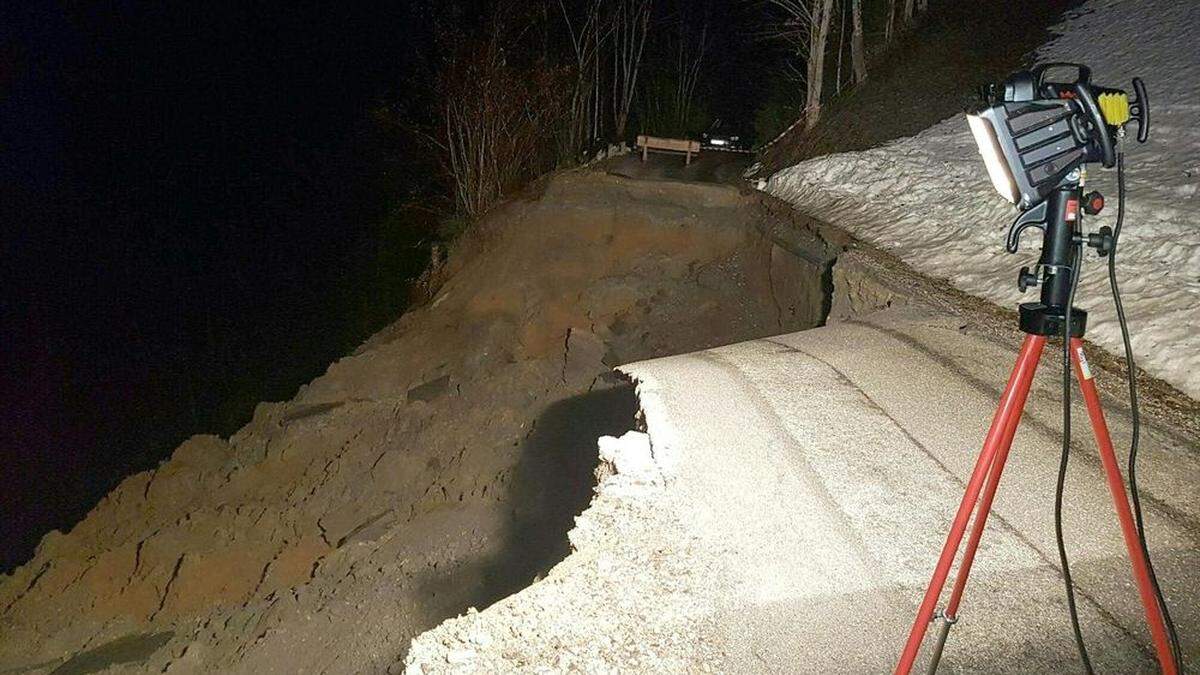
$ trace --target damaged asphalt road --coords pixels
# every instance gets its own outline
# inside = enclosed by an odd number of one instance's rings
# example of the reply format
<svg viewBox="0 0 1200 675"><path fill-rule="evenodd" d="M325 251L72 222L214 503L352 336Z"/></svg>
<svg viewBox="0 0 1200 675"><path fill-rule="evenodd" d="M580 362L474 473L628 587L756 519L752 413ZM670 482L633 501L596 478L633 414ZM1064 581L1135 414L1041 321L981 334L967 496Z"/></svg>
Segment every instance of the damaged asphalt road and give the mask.
<svg viewBox="0 0 1200 675"><path fill-rule="evenodd" d="M416 639L408 660L410 672L580 671L585 672L887 672L893 668L1012 364L1016 349L977 327L983 319L911 304L808 331L624 366L637 385L647 433L626 435L619 445L635 455L643 445L654 466L608 476L571 536L576 551L538 584L482 612L452 620ZM1078 669L1055 550L1052 512L1061 423L1056 350L1050 349L1040 368L941 667L948 672L1060 672ZM1065 528L1084 632L1097 672L1154 672L1156 666L1113 509L1087 424L1076 427L1065 505ZM1151 550L1190 662L1200 656L1200 495L1197 439L1150 420L1144 425L1140 477ZM1121 400L1105 399L1116 447L1128 449L1129 422Z"/></svg>

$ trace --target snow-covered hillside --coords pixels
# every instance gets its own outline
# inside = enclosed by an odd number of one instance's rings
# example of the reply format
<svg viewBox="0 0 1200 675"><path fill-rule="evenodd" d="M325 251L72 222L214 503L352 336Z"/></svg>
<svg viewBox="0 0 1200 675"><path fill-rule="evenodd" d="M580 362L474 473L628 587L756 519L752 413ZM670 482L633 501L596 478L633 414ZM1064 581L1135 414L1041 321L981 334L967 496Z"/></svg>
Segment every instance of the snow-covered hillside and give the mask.
<svg viewBox="0 0 1200 675"><path fill-rule="evenodd" d="M1146 144L1126 143L1128 210L1118 258L1118 271L1139 365L1195 398L1200 398L1200 199L1200 53L1200 4L1192 0L1089 0L1053 30L1059 36L1038 50L1038 61L1068 61L1089 64L1098 83L1128 88L1134 75L1146 80L1152 111L1151 140ZM963 116L955 116L915 136L866 151L831 155L810 160L774 174L763 188L811 214L841 226L864 239L887 248L924 273L945 278L960 289L1008 307L1037 295L1021 296L1015 284L1018 267L1035 261L1038 237L1028 234L1018 255L1007 255L1002 241L1016 210L994 192ZM1117 354L1121 353L1120 335L1103 264L1090 252L1075 304L1090 311L1088 338ZM1116 172L1091 169L1088 187L1105 193L1110 207L1086 224L1088 231L1114 222L1116 211Z"/></svg>

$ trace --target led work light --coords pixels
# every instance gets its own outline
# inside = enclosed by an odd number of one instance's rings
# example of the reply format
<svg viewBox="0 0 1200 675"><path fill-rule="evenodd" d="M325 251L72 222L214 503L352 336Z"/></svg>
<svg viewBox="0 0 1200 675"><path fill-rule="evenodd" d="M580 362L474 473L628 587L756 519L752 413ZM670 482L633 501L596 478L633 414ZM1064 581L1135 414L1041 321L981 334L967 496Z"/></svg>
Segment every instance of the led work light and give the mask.
<svg viewBox="0 0 1200 675"><path fill-rule="evenodd" d="M985 107L966 116L994 186L1001 195L1025 212L1043 202L1049 193L1066 183L1074 182L1071 177L1084 163L1097 162L1109 169L1115 164L1114 138L1117 129L1131 119L1139 121L1139 140L1144 141L1148 128L1148 107L1144 105L1145 91L1140 78L1133 81L1139 98L1132 104L1124 91L1092 85L1088 67L1074 64L1053 63L1015 74L998 87L992 86L984 90ZM1048 71L1072 68L1077 76L1069 82L1047 82Z"/></svg>

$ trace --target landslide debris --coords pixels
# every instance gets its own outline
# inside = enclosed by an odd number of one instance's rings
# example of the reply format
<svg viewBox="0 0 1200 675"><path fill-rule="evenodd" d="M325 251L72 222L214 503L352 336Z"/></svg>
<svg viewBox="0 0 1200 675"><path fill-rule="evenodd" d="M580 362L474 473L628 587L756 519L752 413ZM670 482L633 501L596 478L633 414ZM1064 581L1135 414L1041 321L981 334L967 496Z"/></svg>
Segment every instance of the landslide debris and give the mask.
<svg viewBox="0 0 1200 675"><path fill-rule="evenodd" d="M592 495L597 438L634 428L633 390L611 369L622 363L811 327L821 322L825 303L822 276L834 249L816 232L786 221L761 198L730 187L637 181L584 171L557 175L539 193L499 207L453 252L431 301L400 318L285 402L260 404L251 422L231 437L197 436L185 442L157 469L128 477L68 533L50 532L30 562L0 580L0 672L195 671L266 672L399 671L411 636L469 607L484 607L526 585L568 554L567 532Z"/></svg>

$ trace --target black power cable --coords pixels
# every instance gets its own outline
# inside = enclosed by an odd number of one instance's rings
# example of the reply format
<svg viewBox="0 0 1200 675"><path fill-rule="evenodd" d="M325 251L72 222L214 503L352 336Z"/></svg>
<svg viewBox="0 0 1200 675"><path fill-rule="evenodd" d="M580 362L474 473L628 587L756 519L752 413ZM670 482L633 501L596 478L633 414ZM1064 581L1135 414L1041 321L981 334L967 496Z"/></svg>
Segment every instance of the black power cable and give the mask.
<svg viewBox="0 0 1200 675"><path fill-rule="evenodd" d="M1073 246L1073 261L1070 269L1071 285L1064 313L1063 332L1062 392L1063 402L1063 437L1057 481L1055 500L1055 527L1056 541L1065 585L1068 610L1076 644L1086 673L1092 675L1093 670L1080 627L1069 563L1064 541L1062 522L1062 510L1065 481L1070 452L1071 422L1071 386L1072 376L1070 347L1072 306L1078 283L1082 264L1082 243L1076 242Z"/></svg>
<svg viewBox="0 0 1200 675"><path fill-rule="evenodd" d="M1127 322L1116 277L1116 252L1125 212L1125 188L1123 152L1117 151L1118 209L1108 261L1108 276L1123 341L1130 398L1132 435L1128 466L1131 499L1141 552L1145 559L1149 578L1168 633L1175 668L1183 673L1183 659L1178 634L1156 576L1147 543L1137 481L1136 463L1140 437L1140 418L1136 384L1136 373ZM1075 243L1070 294L1065 313L1063 333L1063 441L1055 497L1055 520L1056 540L1065 584L1068 608L1075 640L1085 672L1090 675L1093 671L1080 626L1062 528L1062 503L1070 450L1071 420L1070 402L1071 380L1070 332L1072 303L1077 288L1082 260L1082 244Z"/></svg>
<svg viewBox="0 0 1200 675"><path fill-rule="evenodd" d="M1179 672L1183 672L1183 659L1179 639L1166 602L1158 582L1146 540L1137 479L1137 458L1140 436L1140 420L1134 360L1126 318L1116 276L1116 253L1125 212L1125 184L1123 152L1118 147L1117 160L1118 204L1117 216L1112 235L1112 242L1108 260L1108 277L1123 341L1130 401L1132 434L1128 464L1128 470L1131 498L1140 548L1146 562L1149 577L1168 632L1176 668Z"/></svg>

